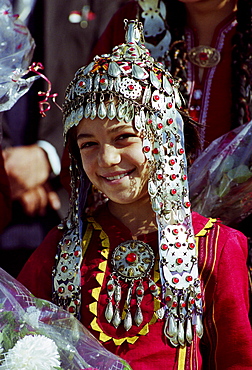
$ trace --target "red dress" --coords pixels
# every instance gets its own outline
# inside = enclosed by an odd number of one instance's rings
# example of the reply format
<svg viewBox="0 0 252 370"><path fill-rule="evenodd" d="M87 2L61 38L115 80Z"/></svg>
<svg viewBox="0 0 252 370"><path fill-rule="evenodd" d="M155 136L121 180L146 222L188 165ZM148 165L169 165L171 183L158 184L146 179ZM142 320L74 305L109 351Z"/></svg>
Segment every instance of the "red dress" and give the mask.
<svg viewBox="0 0 252 370"><path fill-rule="evenodd" d="M191 346L178 349L173 347L168 343L163 334L163 321L155 319L153 313L157 303L145 285L145 293L141 306L143 313L144 321L138 328L135 324L127 333L120 325L117 330L110 324L105 321L104 312L107 301L106 284L108 276L111 272L111 253L121 242L132 239L130 231L118 220L110 214L106 206L100 208L90 221L93 227L93 233L81 266L81 291L82 295L81 320L96 338L100 340L107 349L127 360L134 370L155 370L164 367L168 369L207 369L211 370L218 369L251 369L252 361L252 335L248 317L248 276L246 267L247 251L247 244L245 236L237 231L223 225L217 221L207 219L193 212L193 224L198 243L199 271L202 284L204 303L204 334L201 340L196 338ZM62 232L55 228L49 234L40 247L35 251L22 270L18 278L35 296L50 300L52 295L52 271L57 245L62 236ZM140 236L139 239L150 245L157 257L157 237L156 232ZM152 278L158 283L160 277L155 265L152 271ZM123 288L123 303L127 292L127 283Z"/></svg>

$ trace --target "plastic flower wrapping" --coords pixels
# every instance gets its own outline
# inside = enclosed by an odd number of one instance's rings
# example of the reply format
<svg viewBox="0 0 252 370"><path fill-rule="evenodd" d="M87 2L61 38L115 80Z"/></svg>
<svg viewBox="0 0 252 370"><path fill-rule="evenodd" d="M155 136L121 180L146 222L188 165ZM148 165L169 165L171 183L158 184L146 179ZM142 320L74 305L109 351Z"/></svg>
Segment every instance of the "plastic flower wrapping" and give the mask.
<svg viewBox="0 0 252 370"><path fill-rule="evenodd" d="M22 95L26 93L32 84L39 76L33 76L25 78L28 72L29 64L32 58L35 45L34 41L25 25L19 20L17 15L13 15L11 5L8 0L0 0L0 112L10 109Z"/></svg>
<svg viewBox="0 0 252 370"><path fill-rule="evenodd" d="M217 217L221 219L224 224L231 225L237 223L252 213L252 120L251 122L235 129L222 136L211 143L192 165L189 171L189 181L191 202L193 210L207 217Z"/></svg>
<svg viewBox="0 0 252 370"><path fill-rule="evenodd" d="M0 268L0 370L82 370L86 369L101 370L131 370L130 366L122 359L106 350L79 321L66 311L47 301L36 298L20 283Z"/></svg>

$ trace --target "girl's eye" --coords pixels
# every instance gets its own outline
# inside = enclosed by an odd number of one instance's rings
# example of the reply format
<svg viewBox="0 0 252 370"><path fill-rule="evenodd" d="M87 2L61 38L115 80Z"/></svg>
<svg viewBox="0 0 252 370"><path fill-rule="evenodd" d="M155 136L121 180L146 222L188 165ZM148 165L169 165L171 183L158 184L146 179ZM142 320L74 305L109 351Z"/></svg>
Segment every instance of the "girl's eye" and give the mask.
<svg viewBox="0 0 252 370"><path fill-rule="evenodd" d="M123 140L125 139L137 137L138 136L134 133L126 133L124 134L123 134L117 137L117 140Z"/></svg>
<svg viewBox="0 0 252 370"><path fill-rule="evenodd" d="M84 142L86 143L81 143L79 146L80 149L90 148L91 147L97 144L94 142Z"/></svg>

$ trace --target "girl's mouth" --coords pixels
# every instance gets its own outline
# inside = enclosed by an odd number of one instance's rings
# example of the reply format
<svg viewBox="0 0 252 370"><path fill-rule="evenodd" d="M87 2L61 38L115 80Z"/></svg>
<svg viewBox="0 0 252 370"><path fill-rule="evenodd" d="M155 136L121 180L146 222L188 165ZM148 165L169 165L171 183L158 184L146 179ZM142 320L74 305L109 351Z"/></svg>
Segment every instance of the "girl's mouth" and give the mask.
<svg viewBox="0 0 252 370"><path fill-rule="evenodd" d="M134 170L130 170L130 171L123 173L113 176L101 176L104 177L106 180L111 181L116 180L120 180L122 178L127 176L131 174Z"/></svg>

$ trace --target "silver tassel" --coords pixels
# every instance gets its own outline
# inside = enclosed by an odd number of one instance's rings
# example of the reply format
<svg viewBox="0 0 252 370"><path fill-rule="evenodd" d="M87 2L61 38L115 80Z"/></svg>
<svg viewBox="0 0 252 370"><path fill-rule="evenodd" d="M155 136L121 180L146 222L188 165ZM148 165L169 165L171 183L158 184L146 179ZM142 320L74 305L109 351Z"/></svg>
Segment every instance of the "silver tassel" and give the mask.
<svg viewBox="0 0 252 370"><path fill-rule="evenodd" d="M114 313L112 323L115 328L119 328L117 327L119 326L121 322L121 318L120 314L119 309L120 308L116 307Z"/></svg>
<svg viewBox="0 0 252 370"><path fill-rule="evenodd" d="M91 111L91 103L92 102L88 101L85 108L84 115L84 116L86 119L90 117Z"/></svg>
<svg viewBox="0 0 252 370"><path fill-rule="evenodd" d="M167 320L168 320L168 323L166 333L169 338L173 338L173 337L177 336L177 324L172 314Z"/></svg>
<svg viewBox="0 0 252 370"><path fill-rule="evenodd" d="M140 326L143 321L143 315L140 307L138 305L136 311L134 318L134 320L137 326Z"/></svg>
<svg viewBox="0 0 252 370"><path fill-rule="evenodd" d="M113 101L109 103L107 110L107 115L110 120L113 120L116 116L116 108L114 102L115 101Z"/></svg>
<svg viewBox="0 0 252 370"><path fill-rule="evenodd" d="M111 301L110 300L106 307L105 313L105 317L108 322L110 323L113 317L113 306Z"/></svg>
<svg viewBox="0 0 252 370"><path fill-rule="evenodd" d="M128 308L124 321L124 327L126 331L130 330L132 326L132 316L130 311Z"/></svg>
<svg viewBox="0 0 252 370"><path fill-rule="evenodd" d="M95 100L92 104L91 109L90 119L93 120L95 119L97 115L96 103Z"/></svg>
<svg viewBox="0 0 252 370"><path fill-rule="evenodd" d="M98 116L101 120L105 118L107 114L106 108L104 103L103 101L99 104L98 111Z"/></svg>
<svg viewBox="0 0 252 370"><path fill-rule="evenodd" d="M192 342L193 337L192 326L191 319L189 318L187 319L186 332L186 339L189 344L193 343Z"/></svg>
<svg viewBox="0 0 252 370"><path fill-rule="evenodd" d="M184 320L183 322L179 321L178 328L178 341L181 346L184 346L185 344L185 339L184 324Z"/></svg>

